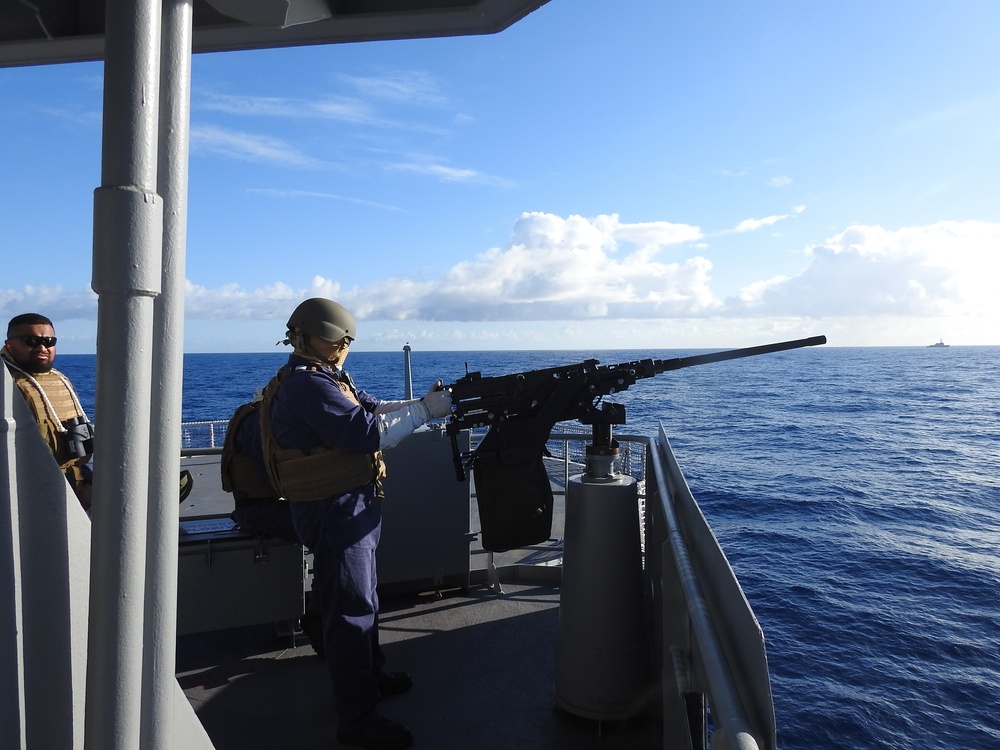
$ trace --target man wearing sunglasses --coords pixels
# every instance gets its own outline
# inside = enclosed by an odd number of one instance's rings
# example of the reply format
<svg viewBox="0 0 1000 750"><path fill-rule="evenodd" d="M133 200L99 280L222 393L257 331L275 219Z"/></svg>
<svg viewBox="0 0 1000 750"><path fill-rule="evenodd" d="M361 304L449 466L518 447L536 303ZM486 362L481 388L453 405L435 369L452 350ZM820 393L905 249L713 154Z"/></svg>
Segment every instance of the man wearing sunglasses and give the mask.
<svg viewBox="0 0 1000 750"><path fill-rule="evenodd" d="M0 354L12 375L15 383L25 399L47 444L85 510L90 511L92 494L94 430L80 403L71 381L54 367L57 339L51 319L37 313L26 313L9 320L5 343ZM179 482L180 502L185 500L193 487L193 478L188 470L182 470Z"/></svg>
<svg viewBox="0 0 1000 750"><path fill-rule="evenodd" d="M81 406L73 385L67 377L54 368L57 340L51 319L36 313L26 313L15 317L8 323L5 344L0 354L12 375L14 382L24 397L45 440L84 508L89 510L91 502L93 428Z"/></svg>
<svg viewBox="0 0 1000 750"><path fill-rule="evenodd" d="M424 398L405 401L383 401L357 388L343 367L357 332L355 318L342 305L322 297L302 301L288 319L285 343L295 351L265 389L259 410L262 452L270 482L279 496L288 500L295 532L313 554L312 596L321 615L323 651L332 682L337 714L339 743L383 750L399 750L412 744L410 729L381 715L378 708L381 698L408 690L412 682L406 673L384 671L385 658L379 645L376 552L381 528L382 479L386 473L381 451L393 447L427 421L451 414L451 394L435 384Z"/></svg>

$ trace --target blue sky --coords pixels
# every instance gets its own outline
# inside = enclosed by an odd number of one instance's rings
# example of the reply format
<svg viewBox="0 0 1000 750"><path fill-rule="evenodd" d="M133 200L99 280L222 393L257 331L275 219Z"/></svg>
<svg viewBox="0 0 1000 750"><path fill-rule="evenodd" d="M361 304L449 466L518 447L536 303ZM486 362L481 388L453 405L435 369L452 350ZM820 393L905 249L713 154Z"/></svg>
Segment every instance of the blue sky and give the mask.
<svg viewBox="0 0 1000 750"><path fill-rule="evenodd" d="M305 296L329 296L349 306L359 319L359 350L396 350L406 343L423 350L742 347L821 333L834 345L1000 344L1000 199L1000 5L991 0L763 3L554 0L499 35L200 55L194 57L185 347L187 351L272 351L291 309ZM94 351L97 297L90 291L93 191L100 183L102 65L93 63L0 70L0 248L6 261L0 288L0 313L43 312L56 321L61 353Z"/></svg>

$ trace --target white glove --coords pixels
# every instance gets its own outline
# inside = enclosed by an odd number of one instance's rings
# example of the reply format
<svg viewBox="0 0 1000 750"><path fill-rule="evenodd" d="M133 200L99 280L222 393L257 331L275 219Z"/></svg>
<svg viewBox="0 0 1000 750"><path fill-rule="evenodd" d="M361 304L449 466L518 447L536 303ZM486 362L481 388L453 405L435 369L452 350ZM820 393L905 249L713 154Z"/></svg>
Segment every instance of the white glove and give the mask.
<svg viewBox="0 0 1000 750"><path fill-rule="evenodd" d="M431 418L440 418L450 415L452 411L453 400L450 392L442 388L443 384L440 380L435 383L421 400L423 404L427 409Z"/></svg>
<svg viewBox="0 0 1000 750"><path fill-rule="evenodd" d="M397 445L419 427L426 423L431 417L427 408L420 400L394 410L386 414L376 414L380 436L380 448L388 449Z"/></svg>
<svg viewBox="0 0 1000 750"><path fill-rule="evenodd" d="M391 413L420 402L419 398L414 400L396 401L380 401L375 408L373 413L379 415Z"/></svg>
<svg viewBox="0 0 1000 750"><path fill-rule="evenodd" d="M400 410L406 407L421 403L424 399L413 399L409 400L389 401L391 400L380 401L375 408L373 413L377 415L386 414ZM441 387L442 381L440 380L433 384L426 395L430 395L438 391ZM447 416L445 414L434 416ZM449 405L449 414L450 412L450 403Z"/></svg>

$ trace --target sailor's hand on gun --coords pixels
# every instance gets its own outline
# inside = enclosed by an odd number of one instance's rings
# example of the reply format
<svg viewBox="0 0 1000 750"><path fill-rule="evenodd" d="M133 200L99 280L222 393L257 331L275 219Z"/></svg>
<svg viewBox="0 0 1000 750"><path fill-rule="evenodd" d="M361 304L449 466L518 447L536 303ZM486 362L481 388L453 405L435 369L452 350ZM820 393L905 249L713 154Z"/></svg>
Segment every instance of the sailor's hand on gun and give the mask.
<svg viewBox="0 0 1000 750"><path fill-rule="evenodd" d="M439 418L449 416L452 412L452 396L450 392L444 388L442 380L438 380L431 387L425 396L421 399L430 414L431 418Z"/></svg>

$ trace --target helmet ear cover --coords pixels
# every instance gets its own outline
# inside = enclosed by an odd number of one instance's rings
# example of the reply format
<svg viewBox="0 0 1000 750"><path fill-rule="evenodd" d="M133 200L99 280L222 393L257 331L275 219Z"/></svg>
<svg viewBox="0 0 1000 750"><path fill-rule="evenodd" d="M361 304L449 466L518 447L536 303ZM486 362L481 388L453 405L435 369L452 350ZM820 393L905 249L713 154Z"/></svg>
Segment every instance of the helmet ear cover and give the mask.
<svg viewBox="0 0 1000 750"><path fill-rule="evenodd" d="M316 297L308 299L299 304L292 313L287 323L289 331L296 331L328 341L336 342L345 337L352 339L357 337L356 321L351 313L341 305L329 299Z"/></svg>

